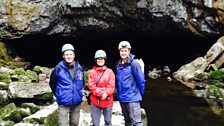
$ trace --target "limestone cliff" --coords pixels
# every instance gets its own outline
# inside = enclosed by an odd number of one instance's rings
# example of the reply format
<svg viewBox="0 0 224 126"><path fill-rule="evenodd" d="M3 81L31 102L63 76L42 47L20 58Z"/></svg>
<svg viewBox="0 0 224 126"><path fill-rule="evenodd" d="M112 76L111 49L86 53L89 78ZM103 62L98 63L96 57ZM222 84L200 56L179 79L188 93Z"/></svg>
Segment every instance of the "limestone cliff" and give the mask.
<svg viewBox="0 0 224 126"><path fill-rule="evenodd" d="M70 36L77 36L88 31L95 31L107 33L121 33L127 31L141 32L149 34L168 33L173 32L175 33L180 31L194 34L198 36L207 37L214 35L220 36L224 34L222 29L224 28L224 7L223 9L224 1L222 0L145 0L123 0L125 1L117 0L0 0L0 38L16 38L21 37L27 34L41 34L52 35L56 34Z"/></svg>

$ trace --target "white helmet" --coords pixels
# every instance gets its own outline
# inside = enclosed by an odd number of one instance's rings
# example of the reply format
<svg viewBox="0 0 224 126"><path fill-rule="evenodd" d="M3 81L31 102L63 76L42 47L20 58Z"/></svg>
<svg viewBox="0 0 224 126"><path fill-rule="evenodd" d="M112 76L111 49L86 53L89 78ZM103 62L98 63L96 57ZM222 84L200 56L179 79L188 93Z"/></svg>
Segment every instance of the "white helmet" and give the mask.
<svg viewBox="0 0 224 126"><path fill-rule="evenodd" d="M121 41L119 44L118 49L124 48L128 48L131 49L131 46L129 42L127 41Z"/></svg>

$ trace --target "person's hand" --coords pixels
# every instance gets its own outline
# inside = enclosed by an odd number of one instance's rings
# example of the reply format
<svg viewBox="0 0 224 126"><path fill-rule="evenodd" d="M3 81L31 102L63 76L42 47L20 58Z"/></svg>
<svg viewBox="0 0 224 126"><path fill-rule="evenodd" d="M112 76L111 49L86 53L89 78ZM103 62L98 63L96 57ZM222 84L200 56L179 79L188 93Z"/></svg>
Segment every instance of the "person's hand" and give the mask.
<svg viewBox="0 0 224 126"><path fill-rule="evenodd" d="M104 92L105 89L103 88L96 88L96 93Z"/></svg>
<svg viewBox="0 0 224 126"><path fill-rule="evenodd" d="M103 93L101 100L105 100L106 99L108 95L105 93Z"/></svg>

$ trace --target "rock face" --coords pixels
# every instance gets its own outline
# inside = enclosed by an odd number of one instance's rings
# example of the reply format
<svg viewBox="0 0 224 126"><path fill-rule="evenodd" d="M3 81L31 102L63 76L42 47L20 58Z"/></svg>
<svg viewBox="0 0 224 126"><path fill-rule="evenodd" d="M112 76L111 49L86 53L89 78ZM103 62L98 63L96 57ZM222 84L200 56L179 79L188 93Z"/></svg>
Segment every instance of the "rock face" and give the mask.
<svg viewBox="0 0 224 126"><path fill-rule="evenodd" d="M195 96L199 98L204 98L207 102L214 113L220 117L223 117L224 109L223 110L224 102L224 88L223 84L224 72L223 66L224 60L224 36L220 38L219 38L217 42L211 47L203 57L199 57L197 58L193 61L189 63L184 65L177 71L173 73L173 77L177 79L179 81L192 89Z"/></svg>
<svg viewBox="0 0 224 126"><path fill-rule="evenodd" d="M191 82L194 78L197 75L206 71L207 70L211 69L216 70L221 66L222 66L224 62L223 58L224 44L224 36L220 38L219 38L217 42L209 49L204 57L199 57L193 61L189 63L184 65L177 71L173 73L173 76L178 80L179 80L184 83L185 82ZM192 84L192 85L188 83L188 86L192 88L196 87L195 86L195 84Z"/></svg>
<svg viewBox="0 0 224 126"><path fill-rule="evenodd" d="M0 0L0 38L16 38L21 37L26 34L40 34L53 35L55 34L71 36L77 36L86 32L87 31L96 31L110 34L113 33L121 33L125 31L141 32L149 34L167 33L171 32L178 33L178 31L189 32L196 35L206 37L214 35L223 35L224 19L224 7L223 9L224 1L222 0L215 1L207 0L202 1L198 0L154 0L141 0L137 1L133 0L126 1L110 0L105 0L101 1L97 0L22 0L24 1L16 0Z"/></svg>

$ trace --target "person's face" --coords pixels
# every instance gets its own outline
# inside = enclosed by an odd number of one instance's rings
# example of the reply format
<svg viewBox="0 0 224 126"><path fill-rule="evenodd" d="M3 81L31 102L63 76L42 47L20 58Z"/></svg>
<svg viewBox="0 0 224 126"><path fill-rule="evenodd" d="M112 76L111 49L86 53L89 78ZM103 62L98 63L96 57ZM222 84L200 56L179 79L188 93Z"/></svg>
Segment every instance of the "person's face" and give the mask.
<svg viewBox="0 0 224 126"><path fill-rule="evenodd" d="M119 50L121 59L127 59L130 52L130 49L126 48L122 48Z"/></svg>
<svg viewBox="0 0 224 126"><path fill-rule="evenodd" d="M105 59L103 58L97 58L96 61L97 65L100 66L104 66L105 64Z"/></svg>
<svg viewBox="0 0 224 126"><path fill-rule="evenodd" d="M70 64L74 62L75 55L74 51L70 50L66 50L63 54L63 58L64 58L66 62Z"/></svg>

